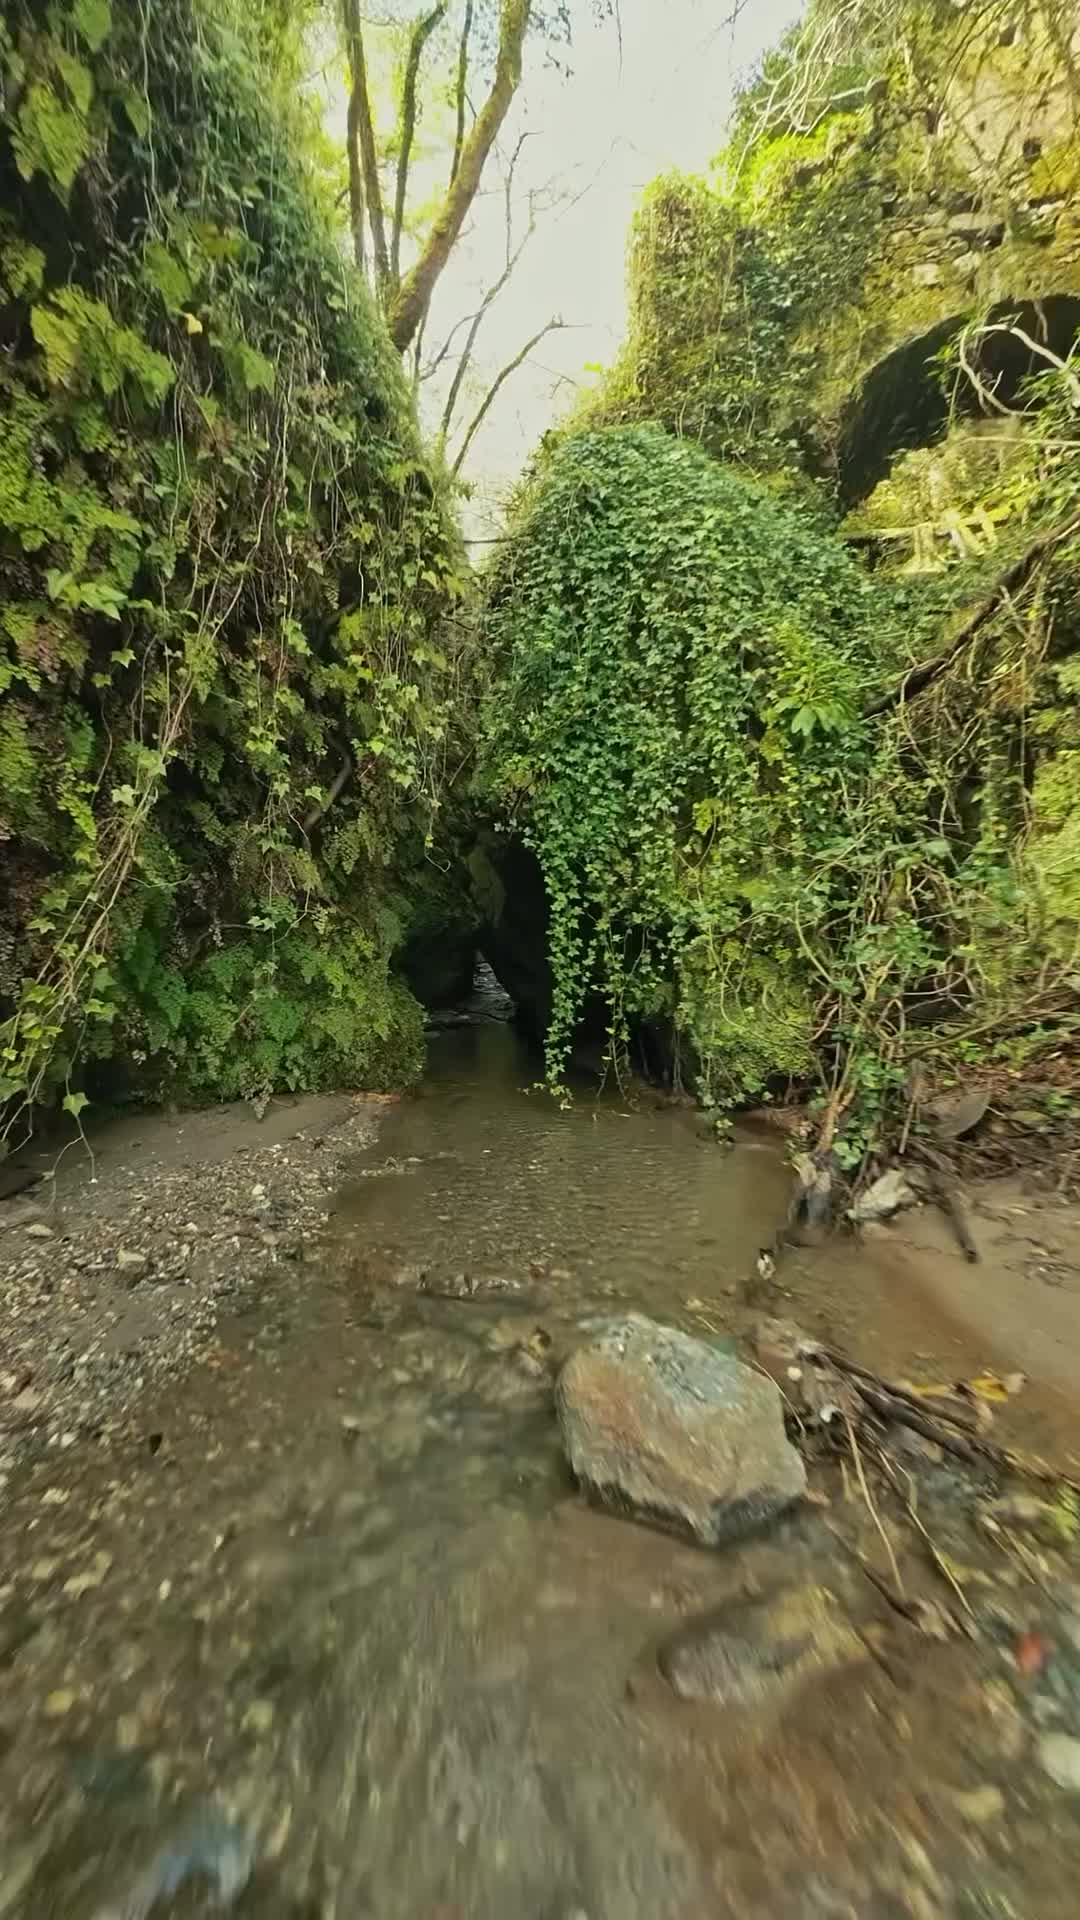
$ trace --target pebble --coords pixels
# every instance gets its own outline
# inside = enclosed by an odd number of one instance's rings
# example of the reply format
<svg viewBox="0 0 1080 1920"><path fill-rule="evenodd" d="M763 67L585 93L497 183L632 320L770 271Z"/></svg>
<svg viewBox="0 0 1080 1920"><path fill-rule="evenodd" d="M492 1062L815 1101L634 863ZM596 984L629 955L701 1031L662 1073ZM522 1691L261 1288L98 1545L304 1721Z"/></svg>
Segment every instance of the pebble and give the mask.
<svg viewBox="0 0 1080 1920"><path fill-rule="evenodd" d="M1080 1739L1061 1733L1046 1733L1041 1736L1037 1745L1037 1755L1043 1769L1055 1783L1064 1790L1080 1792Z"/></svg>
<svg viewBox="0 0 1080 1920"><path fill-rule="evenodd" d="M1005 1809L1005 1797L1001 1790L992 1784L987 1784L977 1788L953 1793L948 1797L962 1818L974 1825L988 1825L1002 1817Z"/></svg>
<svg viewBox="0 0 1080 1920"><path fill-rule="evenodd" d="M44 1705L45 1712L48 1717L62 1717L70 1712L76 1702L76 1694L73 1689L64 1688L51 1691L46 1697Z"/></svg>
<svg viewBox="0 0 1080 1920"><path fill-rule="evenodd" d="M112 1555L105 1551L101 1551L96 1554L90 1567L64 1581L63 1592L71 1597L77 1598L100 1587L112 1565Z"/></svg>
<svg viewBox="0 0 1080 1920"><path fill-rule="evenodd" d="M53 1237L53 1229L43 1221L36 1221L29 1224L25 1229L26 1236L37 1239L47 1239Z"/></svg>

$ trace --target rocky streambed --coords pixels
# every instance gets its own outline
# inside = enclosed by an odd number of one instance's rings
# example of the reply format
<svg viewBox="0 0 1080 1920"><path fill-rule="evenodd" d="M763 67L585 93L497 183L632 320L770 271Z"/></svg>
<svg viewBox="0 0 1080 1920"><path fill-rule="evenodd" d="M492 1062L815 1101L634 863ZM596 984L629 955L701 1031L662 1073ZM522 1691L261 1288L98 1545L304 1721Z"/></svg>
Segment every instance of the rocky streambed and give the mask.
<svg viewBox="0 0 1080 1920"><path fill-rule="evenodd" d="M319 1124L304 1144L268 1140L309 1172L326 1152L348 1163L338 1194L312 1187L297 1259L259 1240L259 1280L226 1300L195 1370L148 1372L121 1420L67 1448L44 1433L13 1468L0 1544L0 1915L97 1920L231 1910L278 1920L720 1919L1071 1916L1080 1845L1080 1603L1067 1484L1011 1484L989 1460L962 1462L907 1426L847 1429L856 1403L833 1408L747 1297L787 1186L771 1143L748 1134L723 1158L677 1109L583 1102L567 1116L536 1100L510 1034L460 1032L436 1044L426 1088L387 1113L356 1147ZM951 1331L927 1322L908 1378L940 1386L959 1371ZM771 1311L805 1311L816 1270L818 1311L842 1319L821 1264L776 1279ZM249 1206L278 1192L260 1164L228 1175ZM991 1409L1003 1443L1023 1416L1024 1392Z"/></svg>

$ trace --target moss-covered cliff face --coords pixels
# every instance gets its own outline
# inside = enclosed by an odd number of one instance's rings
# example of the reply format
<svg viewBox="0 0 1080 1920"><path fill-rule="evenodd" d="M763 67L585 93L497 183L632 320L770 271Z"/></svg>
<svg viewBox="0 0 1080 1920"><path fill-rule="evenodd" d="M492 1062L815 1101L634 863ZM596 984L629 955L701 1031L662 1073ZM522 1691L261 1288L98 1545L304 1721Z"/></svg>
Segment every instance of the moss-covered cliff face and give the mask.
<svg viewBox="0 0 1080 1920"><path fill-rule="evenodd" d="M408 923L440 799L461 671L446 625L463 592L463 562L440 476L421 450L400 368L363 288L342 263L307 155L313 130L283 75L282 10L221 0L170 0L143 11L104 0L11 0L0 15L0 990L0 1100L10 1114L59 1092L78 1110L85 1062L112 1055L141 1083L217 1095L399 1078L418 1068L420 1011L389 970Z"/></svg>
<svg viewBox="0 0 1080 1920"><path fill-rule="evenodd" d="M689 1044L716 1099L734 1101L817 1062L848 1164L860 1163L919 1066L1015 1068L1067 1054L1078 1026L1080 645L1080 236L1076 171L1080 52L1073 9L1055 0L995 0L975 10L944 0L818 0L739 100L729 143L708 180L665 177L649 190L630 241L630 331L617 363L542 450L491 583L489 621L502 699L489 721L487 770L507 815L530 838L546 871L552 916L554 1072L585 981L607 993L615 1055L632 1019L666 1012Z"/></svg>
<svg viewBox="0 0 1080 1920"><path fill-rule="evenodd" d="M740 99L730 138L708 180L665 176L646 195L630 241L630 322L626 348L584 409L592 422L653 418L724 456L776 471L808 472L855 498L879 477L895 448L943 427L944 412L921 422L912 385L936 386L931 363L970 315L1080 293L1080 37L1069 0L1002 0L974 12L945 0L845 6L817 0ZM905 346L916 350L899 363L864 421L860 388L874 368ZM1080 305L1045 319L1059 352L1076 336ZM1012 390L1031 363L1014 356Z"/></svg>

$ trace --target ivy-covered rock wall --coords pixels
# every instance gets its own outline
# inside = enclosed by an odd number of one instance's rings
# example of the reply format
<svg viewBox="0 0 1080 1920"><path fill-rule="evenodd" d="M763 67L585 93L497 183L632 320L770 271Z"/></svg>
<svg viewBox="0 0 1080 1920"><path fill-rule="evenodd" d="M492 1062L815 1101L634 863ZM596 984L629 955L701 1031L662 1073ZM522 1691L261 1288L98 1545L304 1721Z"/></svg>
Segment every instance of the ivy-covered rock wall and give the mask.
<svg viewBox="0 0 1080 1920"><path fill-rule="evenodd" d="M605 996L616 1053L624 1049L634 1019L666 1015L682 1032L707 1096L734 1098L781 1070L796 1075L810 1067L814 1009L812 942L819 937L822 899L814 900L815 873L842 844L844 809L862 793L870 746L859 698L873 671L866 614L868 583L839 542L807 525L767 492L654 426L576 435L563 445L521 505L518 533L491 593L487 630L498 673L486 720L486 775L496 802L539 859L547 891L553 996L547 1040L549 1076L559 1081L589 992Z"/></svg>
<svg viewBox="0 0 1080 1920"><path fill-rule="evenodd" d="M663 178L649 190L630 240L630 328L618 361L541 449L489 582L487 626L500 688L487 719L485 772L506 823L536 850L548 887L554 972L548 1073L558 1083L584 989L604 992L616 1064L636 1019L670 1019L706 1093L726 1105L790 1078L820 1077L828 1137L852 1167L863 1163L922 1075L977 1067L1008 1076L1041 1061L1066 1076L1080 1026L1077 733L1080 698L1080 463L1076 19L1060 0L994 0L974 11L943 0L811 0L803 20L740 97L728 144L709 179Z"/></svg>
<svg viewBox="0 0 1080 1920"><path fill-rule="evenodd" d="M454 635L464 567L441 477L421 448L400 367L364 289L340 256L313 164L314 128L298 90L279 85L281 9L216 0L168 0L142 9L101 0L8 0L0 16L0 1093L9 1120L53 1096L80 1110L86 1063L112 1057L136 1085L218 1096L406 1078L420 1061L420 1011L389 965L410 923L438 813L466 664Z"/></svg>
<svg viewBox="0 0 1080 1920"><path fill-rule="evenodd" d="M893 397L904 407L913 372L936 385L932 361L970 314L1076 293L1080 286L1080 40L1071 0L995 0L974 12L949 0L856 1L811 0L804 19L780 44L740 96L727 142L707 179L667 175L647 191L630 237L630 316L626 346L582 411L592 423L654 418L719 455L859 492L861 476L841 471L859 452L846 442L864 378L900 346L925 340L925 352L899 370ZM868 428L880 440L885 427L879 416Z"/></svg>

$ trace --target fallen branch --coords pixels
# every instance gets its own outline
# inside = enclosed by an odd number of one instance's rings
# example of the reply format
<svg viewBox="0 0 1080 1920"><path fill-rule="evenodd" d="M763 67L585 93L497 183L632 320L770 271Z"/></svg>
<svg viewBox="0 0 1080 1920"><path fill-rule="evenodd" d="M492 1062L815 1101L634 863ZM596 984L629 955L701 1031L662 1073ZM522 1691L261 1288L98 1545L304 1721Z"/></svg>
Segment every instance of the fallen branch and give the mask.
<svg viewBox="0 0 1080 1920"><path fill-rule="evenodd" d="M909 1491L900 1486L895 1469L884 1449L876 1446L875 1453L878 1464L904 1506L908 1518L923 1540L935 1569L949 1586L969 1617L974 1618L973 1610L963 1590L944 1555L940 1552L917 1511Z"/></svg>
<svg viewBox="0 0 1080 1920"><path fill-rule="evenodd" d="M872 717L904 704L933 684L996 609L1002 596L1023 582L1042 555L1080 530L1080 516L1062 525L1041 534L1001 574L990 592L951 638L946 648L931 658L908 669L899 683L864 709L865 717Z"/></svg>
<svg viewBox="0 0 1080 1920"><path fill-rule="evenodd" d="M883 1419L911 1428L970 1465L990 1464L1001 1474L1011 1473L1057 1486L1064 1485L1080 1495L1080 1483L1041 1459L994 1443L981 1430L968 1430L956 1415L946 1410L931 1412L925 1402L919 1402L902 1388L864 1369L834 1350L811 1347L801 1356L812 1364L817 1358L849 1379L862 1400Z"/></svg>
<svg viewBox="0 0 1080 1920"><path fill-rule="evenodd" d="M890 1538L872 1498L866 1478L854 1425L849 1417L845 1416L845 1427L862 1495L873 1522L885 1547L896 1590L903 1598L904 1592L903 1581Z"/></svg>

